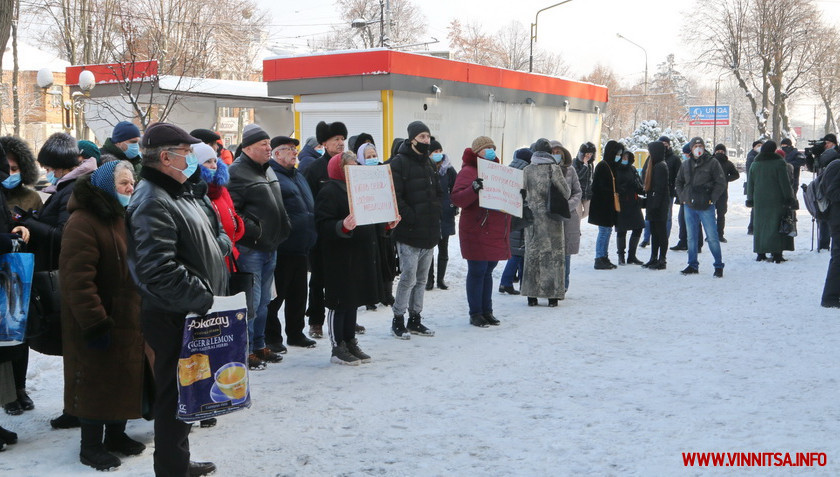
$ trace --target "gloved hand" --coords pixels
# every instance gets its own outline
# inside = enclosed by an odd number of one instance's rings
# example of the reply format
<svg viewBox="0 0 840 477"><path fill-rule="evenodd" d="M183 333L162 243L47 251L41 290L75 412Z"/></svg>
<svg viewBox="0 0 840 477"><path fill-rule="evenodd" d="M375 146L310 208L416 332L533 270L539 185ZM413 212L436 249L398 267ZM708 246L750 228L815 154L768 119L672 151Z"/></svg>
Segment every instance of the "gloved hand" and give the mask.
<svg viewBox="0 0 840 477"><path fill-rule="evenodd" d="M89 348L102 351L107 350L111 343L111 334L110 330L97 337L88 340L87 345Z"/></svg>
<svg viewBox="0 0 840 477"><path fill-rule="evenodd" d="M481 178L476 178L472 183L472 188L476 194L479 190L483 189L483 179Z"/></svg>

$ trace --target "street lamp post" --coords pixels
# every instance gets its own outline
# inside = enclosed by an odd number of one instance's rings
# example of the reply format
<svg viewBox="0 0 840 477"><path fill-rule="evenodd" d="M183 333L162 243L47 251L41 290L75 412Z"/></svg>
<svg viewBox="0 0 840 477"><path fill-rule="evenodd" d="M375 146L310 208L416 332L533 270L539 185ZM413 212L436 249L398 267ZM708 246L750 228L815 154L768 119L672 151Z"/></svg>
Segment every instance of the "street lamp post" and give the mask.
<svg viewBox="0 0 840 477"><path fill-rule="evenodd" d="M72 132L75 121L76 137L81 139L81 131L84 120L84 100L90 96L90 92L94 87L96 83L94 74L88 70L84 70L79 74L78 85L81 91L72 92L70 101L64 101L62 105L63 111L62 126L68 134ZM51 92L47 90L54 84L53 74L47 67L38 71L37 76L37 83L39 87L43 89L45 94L61 96L62 92Z"/></svg>
<svg viewBox="0 0 840 477"><path fill-rule="evenodd" d="M535 16L535 20L530 26L530 44L529 67L529 72L533 72L533 50L534 44L537 39L537 27L538 17L540 13L546 10L568 3L573 0L566 0L561 2L557 3L539 10Z"/></svg>
<svg viewBox="0 0 840 477"><path fill-rule="evenodd" d="M379 0L380 12L380 20L368 20L361 18L356 19L351 22L351 27L360 29L375 23L380 23L380 47L386 47L386 32L385 34L386 24L385 16L386 10L386 4L385 0ZM387 7L390 16L390 2Z"/></svg>
<svg viewBox="0 0 840 477"><path fill-rule="evenodd" d="M629 39L617 32L617 37L626 41L639 48L643 51L645 58L644 86L644 90L645 102L647 101L648 79L648 54L645 48Z"/></svg>
<svg viewBox="0 0 840 477"><path fill-rule="evenodd" d="M719 84L723 76L729 72L725 71L718 76L716 83L714 98L713 126L713 143L716 144L716 139L717 117L718 96L719 88Z"/></svg>

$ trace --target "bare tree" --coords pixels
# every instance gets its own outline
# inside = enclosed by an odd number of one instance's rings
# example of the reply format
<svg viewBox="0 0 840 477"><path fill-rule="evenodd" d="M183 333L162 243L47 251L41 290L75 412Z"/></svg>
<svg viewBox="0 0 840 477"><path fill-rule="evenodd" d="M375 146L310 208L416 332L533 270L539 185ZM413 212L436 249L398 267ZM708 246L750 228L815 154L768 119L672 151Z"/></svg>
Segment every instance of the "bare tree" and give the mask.
<svg viewBox="0 0 840 477"><path fill-rule="evenodd" d="M703 56L708 58L709 64L732 71L740 87L747 94L760 136L771 136L778 139L789 135L789 120L787 106L789 98L807 84L807 76L817 65L814 60L815 44L819 29L814 27L819 21L819 14L812 0L698 0L697 10L708 12L708 35L692 33L689 39L704 49Z"/></svg>
<svg viewBox="0 0 840 477"><path fill-rule="evenodd" d="M822 67L813 69L809 75L809 90L818 96L824 107L826 116L823 131L823 135L833 131L837 131L837 120L835 115L840 99L838 95L840 91L840 64L836 60L837 53L840 48L840 41L837 30L832 27L825 27L814 45L815 49L815 61Z"/></svg>
<svg viewBox="0 0 840 477"><path fill-rule="evenodd" d="M330 34L312 41L309 46L314 50L364 49L382 46L384 39L385 46L394 48L419 42L426 29L426 19L412 0L390 0L390 16L387 15L384 2L377 0L335 0L335 6L341 12L342 26L334 28ZM362 27L352 27L351 23L358 19L366 20L368 24Z"/></svg>
<svg viewBox="0 0 840 477"><path fill-rule="evenodd" d="M14 17L14 6L15 0L0 0L0 75L2 75L3 68L2 61L3 53L4 53L10 36L12 24ZM6 100L4 97L4 88L0 88L0 104L4 104ZM2 131L2 114L0 114L0 131Z"/></svg>

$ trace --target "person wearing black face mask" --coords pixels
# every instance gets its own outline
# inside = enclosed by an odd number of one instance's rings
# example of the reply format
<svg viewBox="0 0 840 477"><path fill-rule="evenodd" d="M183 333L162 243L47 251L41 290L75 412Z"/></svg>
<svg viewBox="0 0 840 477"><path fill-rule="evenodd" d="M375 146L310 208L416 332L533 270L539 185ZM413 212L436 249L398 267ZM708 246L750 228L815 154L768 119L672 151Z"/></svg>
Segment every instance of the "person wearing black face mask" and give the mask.
<svg viewBox="0 0 840 477"><path fill-rule="evenodd" d="M422 121L414 121L407 126L408 137L399 147L397 154L389 161L392 172L395 193L402 220L395 230L395 238L400 259L401 277L394 297L392 331L398 339L409 339L411 334L431 337L435 333L421 323L421 313L423 306L423 298L434 249L440 239L440 203L441 189L437 174L428 154L431 140L429 128ZM407 327L404 316L407 310L409 314Z"/></svg>

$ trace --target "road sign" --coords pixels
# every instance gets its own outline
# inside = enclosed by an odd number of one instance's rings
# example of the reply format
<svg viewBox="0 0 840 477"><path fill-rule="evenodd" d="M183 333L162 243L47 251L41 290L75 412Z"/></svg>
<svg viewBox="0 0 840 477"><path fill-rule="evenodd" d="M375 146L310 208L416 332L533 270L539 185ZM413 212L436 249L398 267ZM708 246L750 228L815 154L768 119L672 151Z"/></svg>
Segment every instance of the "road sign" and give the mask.
<svg viewBox="0 0 840 477"><path fill-rule="evenodd" d="M714 106L688 106L688 125L693 126L730 126L730 105L718 105L716 110Z"/></svg>

